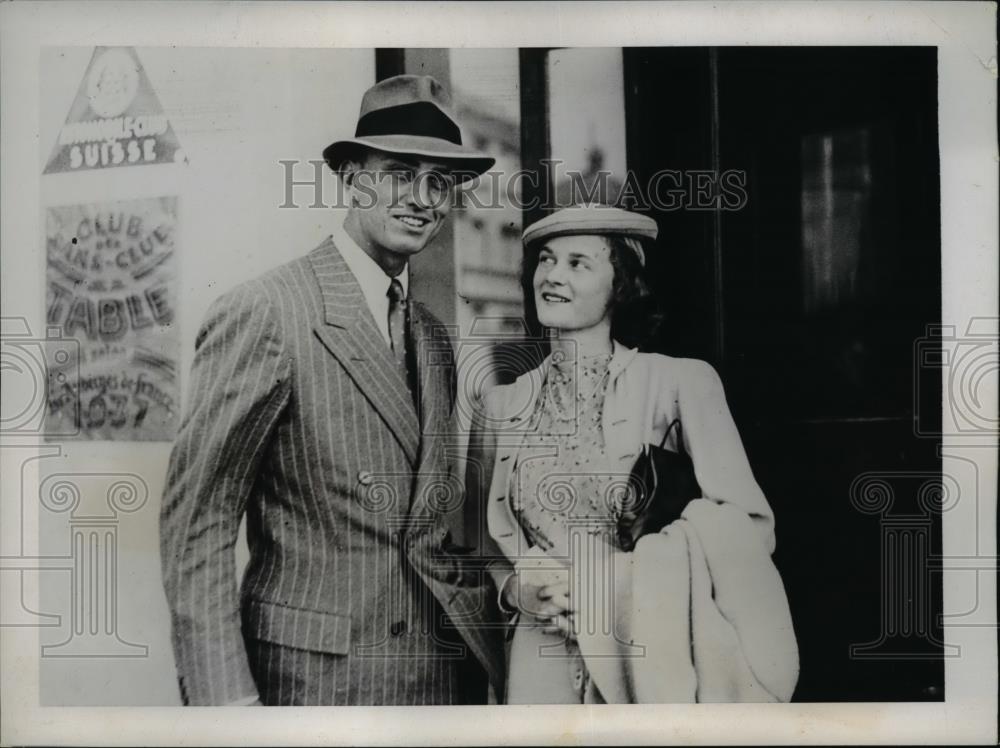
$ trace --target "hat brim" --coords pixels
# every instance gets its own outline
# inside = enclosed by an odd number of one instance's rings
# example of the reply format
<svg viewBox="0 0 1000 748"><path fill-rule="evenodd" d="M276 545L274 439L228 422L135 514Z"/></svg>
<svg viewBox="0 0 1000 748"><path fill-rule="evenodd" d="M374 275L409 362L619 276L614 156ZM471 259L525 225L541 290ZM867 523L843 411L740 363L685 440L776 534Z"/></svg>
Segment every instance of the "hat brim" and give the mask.
<svg viewBox="0 0 1000 748"><path fill-rule="evenodd" d="M323 150L323 157L333 170L338 171L344 162L356 156L359 149L365 148L397 155L417 156L425 159L442 163L455 173L460 183L474 178L484 173L495 164L495 159L457 144L437 138L423 136L384 135L335 141Z"/></svg>
<svg viewBox="0 0 1000 748"><path fill-rule="evenodd" d="M522 241L525 246L544 240L560 236L593 235L614 235L630 237L641 240L655 241L658 231L654 221L651 226L644 223L637 225L637 221L603 217L599 220L590 219L566 220L562 222L529 226L522 235Z"/></svg>

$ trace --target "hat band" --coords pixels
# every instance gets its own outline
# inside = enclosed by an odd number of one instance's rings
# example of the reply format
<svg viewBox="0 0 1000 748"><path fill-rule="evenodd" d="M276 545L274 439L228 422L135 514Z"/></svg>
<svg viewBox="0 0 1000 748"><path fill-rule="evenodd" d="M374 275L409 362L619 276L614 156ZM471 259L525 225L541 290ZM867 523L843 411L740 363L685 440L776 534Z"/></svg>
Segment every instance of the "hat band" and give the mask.
<svg viewBox="0 0 1000 748"><path fill-rule="evenodd" d="M433 104L426 102L414 102L380 109L369 112L359 119L354 137L397 135L421 136L442 139L456 145L462 145L461 131L450 117Z"/></svg>

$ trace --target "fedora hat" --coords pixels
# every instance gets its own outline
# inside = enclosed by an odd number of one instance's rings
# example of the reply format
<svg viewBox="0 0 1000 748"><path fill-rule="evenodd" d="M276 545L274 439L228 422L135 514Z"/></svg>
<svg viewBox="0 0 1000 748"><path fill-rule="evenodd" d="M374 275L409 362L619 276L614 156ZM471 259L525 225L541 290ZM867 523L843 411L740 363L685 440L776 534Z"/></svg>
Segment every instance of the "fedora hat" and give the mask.
<svg viewBox="0 0 1000 748"><path fill-rule="evenodd" d="M526 246L558 236L577 235L616 235L634 238L641 241L654 241L659 233L656 221L644 215L607 205L596 203L590 203L563 208L531 224L522 233L522 243ZM639 257L641 264L645 265L645 256L643 252Z"/></svg>
<svg viewBox="0 0 1000 748"><path fill-rule="evenodd" d="M444 163L466 175L459 174L461 182L483 173L495 164L495 159L464 146L459 126L450 112L450 101L444 86L431 76L398 75L379 82L367 90L363 97L354 137L333 142L323 150L323 157L333 170L339 170L344 162L356 156L359 148L367 148L394 154L410 155Z"/></svg>

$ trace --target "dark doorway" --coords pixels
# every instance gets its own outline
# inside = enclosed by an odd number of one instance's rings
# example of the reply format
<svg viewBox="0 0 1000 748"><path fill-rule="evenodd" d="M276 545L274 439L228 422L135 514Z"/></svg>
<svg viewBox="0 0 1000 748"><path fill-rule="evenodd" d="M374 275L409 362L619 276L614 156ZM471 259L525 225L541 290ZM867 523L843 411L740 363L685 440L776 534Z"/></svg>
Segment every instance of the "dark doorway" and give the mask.
<svg viewBox="0 0 1000 748"><path fill-rule="evenodd" d="M940 516L931 497L941 486L940 438L917 437L914 420L937 417L940 379L915 365L915 352L939 318L941 274L936 52L934 48L636 48L624 50L628 161L643 186L664 169L701 181L701 199L689 181L684 206L639 207L657 219L661 235L650 268L669 320L654 348L661 353L707 359L719 369L756 475L776 512L778 541L775 559L787 588L800 647L801 673L796 701L941 700L944 692L940 575L930 576L928 560L940 552ZM694 204L712 194L715 178L715 210ZM723 196L726 172L735 188ZM745 205L737 201L741 179Z"/></svg>

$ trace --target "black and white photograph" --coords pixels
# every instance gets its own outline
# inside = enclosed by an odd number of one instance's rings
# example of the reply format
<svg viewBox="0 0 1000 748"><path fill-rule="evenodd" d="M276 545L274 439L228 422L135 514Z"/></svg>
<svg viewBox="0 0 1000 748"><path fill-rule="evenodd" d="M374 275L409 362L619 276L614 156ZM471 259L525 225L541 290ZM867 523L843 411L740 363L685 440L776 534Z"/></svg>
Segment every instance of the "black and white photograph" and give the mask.
<svg viewBox="0 0 1000 748"><path fill-rule="evenodd" d="M996 536L998 337L996 6L991 3L143 3L11 2L0 8L2 172L2 589L4 744L432 743L996 743Z"/></svg>

